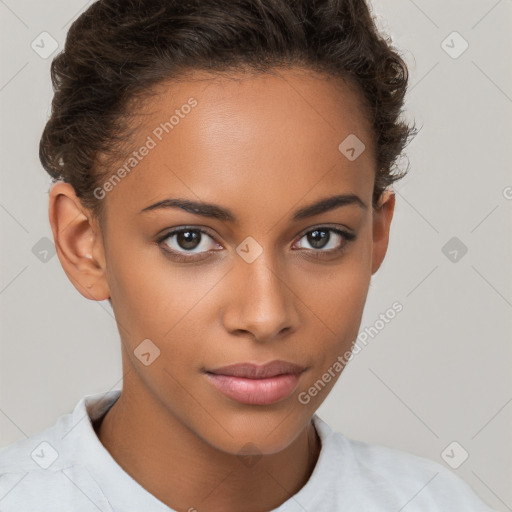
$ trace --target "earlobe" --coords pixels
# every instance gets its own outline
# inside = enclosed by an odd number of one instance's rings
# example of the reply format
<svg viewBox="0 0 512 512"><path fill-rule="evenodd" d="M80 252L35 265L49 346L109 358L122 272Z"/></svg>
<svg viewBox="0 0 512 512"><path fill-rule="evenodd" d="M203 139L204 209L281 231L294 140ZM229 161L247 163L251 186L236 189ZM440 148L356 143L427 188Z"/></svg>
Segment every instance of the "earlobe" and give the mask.
<svg viewBox="0 0 512 512"><path fill-rule="evenodd" d="M53 185L49 193L49 218L58 257L67 276L78 291L87 299L98 301L106 300L111 296L106 278L106 268L103 244L99 227L90 211L83 207L72 186L68 183L58 182Z"/></svg>
<svg viewBox="0 0 512 512"><path fill-rule="evenodd" d="M386 254L388 246L390 228L395 206L395 195L394 191L387 189L382 195L378 206L373 213L373 242L372 265L371 271L372 275L380 268Z"/></svg>

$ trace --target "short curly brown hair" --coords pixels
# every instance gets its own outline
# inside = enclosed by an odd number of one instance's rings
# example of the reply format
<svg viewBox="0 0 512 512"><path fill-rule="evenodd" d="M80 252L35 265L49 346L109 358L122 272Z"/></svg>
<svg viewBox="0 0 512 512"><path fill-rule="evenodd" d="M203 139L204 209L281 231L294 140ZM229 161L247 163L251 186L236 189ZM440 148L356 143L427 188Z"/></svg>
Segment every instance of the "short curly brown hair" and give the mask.
<svg viewBox="0 0 512 512"><path fill-rule="evenodd" d="M380 35L365 0L99 0L91 5L70 27L64 48L51 63L51 76L54 92L51 116L44 129L40 142L39 154L42 165L55 181L62 180L71 184L84 205L101 219L104 205L93 193L110 172L108 168L130 144L131 121L137 109L133 107L153 94L157 85L183 77L188 72L200 70L221 74L246 70L262 73L281 68L296 66L342 79L358 89L374 132L376 171L373 198L374 208L385 189L406 174L407 170L398 173L396 161L416 131L400 119L408 81L408 72L405 62L391 44L390 38Z"/></svg>

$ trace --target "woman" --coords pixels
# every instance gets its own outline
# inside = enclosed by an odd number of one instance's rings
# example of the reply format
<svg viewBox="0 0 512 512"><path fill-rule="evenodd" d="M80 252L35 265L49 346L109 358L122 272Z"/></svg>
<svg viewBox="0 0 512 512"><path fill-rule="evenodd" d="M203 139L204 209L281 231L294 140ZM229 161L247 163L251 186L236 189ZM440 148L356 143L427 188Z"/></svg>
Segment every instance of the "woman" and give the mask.
<svg viewBox="0 0 512 512"><path fill-rule="evenodd" d="M64 50L51 65L55 92L51 115L41 139L40 158L54 182L49 195L49 217L60 264L79 293L94 301L110 300L122 341L123 389L84 397L72 413L61 417L53 427L0 451L0 510L204 511L213 512L376 510L490 510L462 480L437 463L395 450L351 440L333 430L315 414L342 372L357 336L371 278L385 258L395 201L391 185L406 173L395 173L394 164L414 130L400 120L407 83L407 68L397 52L378 33L364 0L195 0L183 2L164 0L101 0L91 5L70 28Z"/></svg>

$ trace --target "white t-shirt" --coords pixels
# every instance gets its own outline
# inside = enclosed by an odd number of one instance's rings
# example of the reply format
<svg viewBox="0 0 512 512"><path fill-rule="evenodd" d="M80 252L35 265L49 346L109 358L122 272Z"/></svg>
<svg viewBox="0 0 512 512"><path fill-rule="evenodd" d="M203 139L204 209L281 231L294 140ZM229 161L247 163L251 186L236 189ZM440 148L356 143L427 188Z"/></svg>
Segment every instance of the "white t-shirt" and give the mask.
<svg viewBox="0 0 512 512"><path fill-rule="evenodd" d="M119 389L83 397L71 413L61 416L53 426L25 439L12 443L0 450L0 512L172 512L172 510L147 491L121 468L101 443L94 430L91 421L105 414L121 394ZM402 451L352 440L333 430L315 414L312 418L322 444L317 464L307 483L292 497L271 512L392 512L493 512L461 478L440 464Z"/></svg>

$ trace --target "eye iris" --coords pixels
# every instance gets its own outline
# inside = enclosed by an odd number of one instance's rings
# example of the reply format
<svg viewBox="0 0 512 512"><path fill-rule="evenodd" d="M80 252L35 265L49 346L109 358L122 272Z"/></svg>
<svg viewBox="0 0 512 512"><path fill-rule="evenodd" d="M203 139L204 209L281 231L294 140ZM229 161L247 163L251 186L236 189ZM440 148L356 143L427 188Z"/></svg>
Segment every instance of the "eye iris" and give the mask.
<svg viewBox="0 0 512 512"><path fill-rule="evenodd" d="M180 246L184 249L192 249L196 248L200 239L201 235L200 233L195 231L188 230L186 231L182 231L177 234L177 241Z"/></svg>
<svg viewBox="0 0 512 512"><path fill-rule="evenodd" d="M313 247L318 248L322 248L328 243L330 238L330 234L328 230L324 230L316 229L308 234L308 241ZM323 240L321 239L323 235Z"/></svg>

